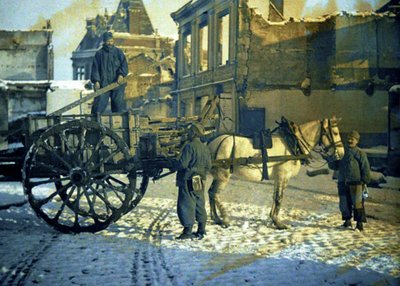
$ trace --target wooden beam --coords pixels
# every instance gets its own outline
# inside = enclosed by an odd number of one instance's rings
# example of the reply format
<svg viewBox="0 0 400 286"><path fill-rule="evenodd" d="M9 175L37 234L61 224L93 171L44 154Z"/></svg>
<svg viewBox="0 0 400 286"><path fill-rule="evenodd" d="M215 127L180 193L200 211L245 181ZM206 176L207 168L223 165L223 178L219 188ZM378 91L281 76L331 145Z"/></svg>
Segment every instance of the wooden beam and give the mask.
<svg viewBox="0 0 400 286"><path fill-rule="evenodd" d="M80 105L85 102L95 98L103 94L120 86L126 83L131 76L133 74L128 74L127 76L123 78L122 82L120 83L115 82L92 93L83 98L73 102L72 103L65 106L64 107L49 114L49 116L60 115L69 110L75 107Z"/></svg>

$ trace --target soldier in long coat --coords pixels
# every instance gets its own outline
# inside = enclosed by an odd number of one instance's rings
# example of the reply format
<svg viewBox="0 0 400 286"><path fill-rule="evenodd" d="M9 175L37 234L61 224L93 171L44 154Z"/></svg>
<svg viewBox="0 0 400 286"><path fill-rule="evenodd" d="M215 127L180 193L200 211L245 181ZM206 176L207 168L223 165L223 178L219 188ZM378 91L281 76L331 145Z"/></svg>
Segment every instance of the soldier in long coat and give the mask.
<svg viewBox="0 0 400 286"><path fill-rule="evenodd" d="M198 123L192 123L189 128L188 133L189 140L183 148L182 152L174 167L177 171L176 181L179 188L177 211L180 222L184 228L182 234L176 239L190 239L196 237L201 240L206 233L206 225L207 215L205 207L204 190L204 183L206 179L206 174L211 168L211 157L210 152L207 146L201 142L200 137L204 135L204 127ZM196 175L201 177L201 187L197 189L193 180ZM198 224L197 232L193 234L192 229L196 220Z"/></svg>
<svg viewBox="0 0 400 286"><path fill-rule="evenodd" d="M111 32L108 31L103 34L103 47L98 51L96 53L93 60L91 75L91 80L94 85L95 90L97 90L115 82L121 83L123 79L128 73L128 66L126 58L122 50L114 46L114 40ZM111 112L121 112L126 110L126 104L124 98L125 85L121 85L120 87L103 94L95 98L93 103L91 113L93 114L102 113L106 110L108 103L110 97L111 99Z"/></svg>

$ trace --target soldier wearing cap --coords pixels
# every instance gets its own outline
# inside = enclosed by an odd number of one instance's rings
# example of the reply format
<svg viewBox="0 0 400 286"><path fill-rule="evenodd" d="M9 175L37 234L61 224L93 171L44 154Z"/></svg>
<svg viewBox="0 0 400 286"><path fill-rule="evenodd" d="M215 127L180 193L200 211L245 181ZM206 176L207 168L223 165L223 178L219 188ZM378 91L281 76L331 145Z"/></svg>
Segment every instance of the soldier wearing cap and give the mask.
<svg viewBox="0 0 400 286"><path fill-rule="evenodd" d="M123 79L128 73L128 66L126 58L122 50L114 46L113 34L109 31L108 31L103 34L103 46L95 55L93 61L91 73L91 81L94 85L95 91L115 82L121 83ZM124 98L125 85L121 85L115 89L101 95L95 98L93 103L91 113L93 114L102 113L106 110L108 103L110 97L111 99L111 112L123 112L126 108L126 104Z"/></svg>
<svg viewBox="0 0 400 286"><path fill-rule="evenodd" d="M354 130L348 134L344 157L339 161L338 168L339 169L338 182L339 206L344 222L342 226L346 228L351 228L352 224L351 222L352 216L356 222L357 221L356 229L363 232L363 223L366 222L366 218L362 192L363 194L363 185L369 184L370 178L370 166L365 152L360 149L357 145L360 139L360 134Z"/></svg>
<svg viewBox="0 0 400 286"><path fill-rule="evenodd" d="M206 178L206 174L211 168L211 157L210 152L207 146L201 142L200 137L204 136L204 127L200 124L195 122L190 125L188 129L188 141L184 146L179 158L174 164L173 169L177 170L176 182L179 189L177 208L178 217L181 223L184 228L182 234L176 239L191 239L196 237L201 240L206 233L206 223L207 215L205 207L204 190L204 182ZM200 177L201 184L201 188L196 188L194 179ZM196 220L198 224L197 232L192 234L192 228Z"/></svg>

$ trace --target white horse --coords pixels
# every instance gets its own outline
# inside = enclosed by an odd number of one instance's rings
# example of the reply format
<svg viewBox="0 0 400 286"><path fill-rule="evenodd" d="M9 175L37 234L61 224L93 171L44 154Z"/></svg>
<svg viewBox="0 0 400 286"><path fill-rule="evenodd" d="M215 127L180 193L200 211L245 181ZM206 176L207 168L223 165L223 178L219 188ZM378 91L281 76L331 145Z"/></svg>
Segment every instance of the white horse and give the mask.
<svg viewBox="0 0 400 286"><path fill-rule="evenodd" d="M339 119L334 118L312 121L298 126L293 125L297 140L304 154L308 155L317 145L320 145L323 149L325 159L341 159L344 154L344 148L340 136L338 126ZM259 161L254 164L238 165L233 165L233 171L227 166L220 167L214 166L211 172L213 177L213 181L208 191L210 203L210 214L215 223L219 224L225 227L229 226L229 220L219 194L227 185L232 174L235 174L237 177L252 181L261 181L262 177L262 165ZM288 227L280 221L278 217L284 191L287 187L289 179L297 175L300 169L301 161L297 159L286 160L281 157L282 161L268 162L267 165L268 179L274 180L274 190L272 207L270 212L270 216L276 228L281 229ZM236 158L261 157L262 155L261 150L254 149L252 139L244 137L228 135L220 135L208 144L210 150L214 160L219 160L224 159L235 162ZM283 136L279 134L272 134L272 148L267 149L267 153L269 158L276 156L288 156L292 155L289 147Z"/></svg>

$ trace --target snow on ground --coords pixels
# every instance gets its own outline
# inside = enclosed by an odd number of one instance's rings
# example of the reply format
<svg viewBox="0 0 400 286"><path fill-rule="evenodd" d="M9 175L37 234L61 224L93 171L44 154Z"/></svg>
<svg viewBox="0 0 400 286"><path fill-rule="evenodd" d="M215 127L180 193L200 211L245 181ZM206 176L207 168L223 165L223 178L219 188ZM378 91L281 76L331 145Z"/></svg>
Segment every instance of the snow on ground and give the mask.
<svg viewBox="0 0 400 286"><path fill-rule="evenodd" d="M18 207L0 209L0 285L233 285L400 285L400 237L399 191L400 179L388 177L388 183L381 189L370 188L370 197L366 203L368 222L363 233L337 227L342 223L338 208L335 182L331 180L331 174L308 178L303 169L301 174L290 182L289 188L284 195L284 204L281 212L283 221L292 226L287 230L276 230L268 218L272 197L272 182L253 183L233 179L222 195L231 218L231 226L225 230L209 220L207 228L208 235L202 240L180 241L173 239L182 231L176 213L176 199L177 193L173 176L154 183L150 183L146 195L136 208L107 229L95 234L82 234L74 235L62 234L52 229L36 217L28 204ZM0 186L0 205L24 200L20 183L2 182Z"/></svg>

